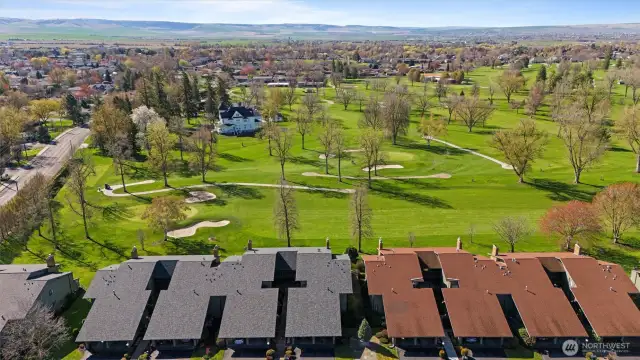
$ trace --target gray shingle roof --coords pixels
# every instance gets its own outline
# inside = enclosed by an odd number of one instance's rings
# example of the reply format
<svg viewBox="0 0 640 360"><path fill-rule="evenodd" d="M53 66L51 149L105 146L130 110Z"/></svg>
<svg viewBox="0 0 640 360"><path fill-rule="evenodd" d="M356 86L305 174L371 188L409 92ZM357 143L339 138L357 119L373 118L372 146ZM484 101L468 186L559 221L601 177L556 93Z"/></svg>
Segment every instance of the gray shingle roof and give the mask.
<svg viewBox="0 0 640 360"><path fill-rule="evenodd" d="M340 298L340 294L349 294L353 292L349 258L345 255L338 256L334 259L329 252L313 253L297 253L296 281L306 281L306 288L289 288L287 308L285 337L332 336L342 336Z"/></svg>

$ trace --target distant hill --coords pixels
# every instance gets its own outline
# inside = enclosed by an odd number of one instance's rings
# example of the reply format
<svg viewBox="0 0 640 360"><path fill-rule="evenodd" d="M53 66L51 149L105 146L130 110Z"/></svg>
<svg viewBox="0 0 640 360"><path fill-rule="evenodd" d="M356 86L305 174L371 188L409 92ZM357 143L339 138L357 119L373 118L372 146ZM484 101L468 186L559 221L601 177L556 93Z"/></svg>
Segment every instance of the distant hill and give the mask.
<svg viewBox="0 0 640 360"><path fill-rule="evenodd" d="M154 21L122 21L98 19L68 19L34 20L7 18L0 18L0 35L3 39L12 38L36 40L41 39L106 39L131 38L181 40L193 40L206 39L215 40L238 39L289 39L348 40L407 40L411 39L438 40L506 40L510 39L581 40L610 39L640 39L640 24L617 24L519 27L504 28L496 27L487 28L457 27L429 28L349 25L341 26L318 24L280 24L260 25L238 24L207 24Z"/></svg>

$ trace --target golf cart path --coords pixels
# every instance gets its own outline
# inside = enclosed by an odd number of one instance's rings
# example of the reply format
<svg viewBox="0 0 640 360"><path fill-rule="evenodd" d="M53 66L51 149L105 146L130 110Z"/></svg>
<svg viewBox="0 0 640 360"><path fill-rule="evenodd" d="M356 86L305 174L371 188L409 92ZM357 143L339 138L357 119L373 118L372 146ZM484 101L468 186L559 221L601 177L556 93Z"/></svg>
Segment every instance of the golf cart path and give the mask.
<svg viewBox="0 0 640 360"><path fill-rule="evenodd" d="M371 179L374 180L399 180L422 179L428 179L433 178L444 179L448 179L452 177L452 175L445 173L440 173L438 174L418 176L396 176L392 177L372 176ZM317 177L338 178L338 175L322 174L314 172L305 172L301 175L309 177ZM342 176L343 179L358 180L367 180L367 177Z"/></svg>
<svg viewBox="0 0 640 360"><path fill-rule="evenodd" d="M105 195L111 197L122 197L146 195L173 191L176 190L193 189L197 189L211 187L234 186L262 187L271 188L278 188L282 185L257 183L214 183L193 185L175 188L168 188L132 193L117 193L112 192L122 188L122 185L115 185L111 186L111 190L103 189L100 191ZM347 193L348 194L356 192L352 189L339 189L323 188L293 185L285 185L286 188L298 190L303 190L327 192ZM132 186L155 183L155 180L148 180L134 183L126 184L127 188Z"/></svg>
<svg viewBox="0 0 640 360"><path fill-rule="evenodd" d="M454 148L458 149L462 151L468 152L474 155L481 157L498 164L504 169L510 170L514 170L512 166L506 163L486 155L462 147L442 140L435 138L431 138L432 141L438 142Z"/></svg>

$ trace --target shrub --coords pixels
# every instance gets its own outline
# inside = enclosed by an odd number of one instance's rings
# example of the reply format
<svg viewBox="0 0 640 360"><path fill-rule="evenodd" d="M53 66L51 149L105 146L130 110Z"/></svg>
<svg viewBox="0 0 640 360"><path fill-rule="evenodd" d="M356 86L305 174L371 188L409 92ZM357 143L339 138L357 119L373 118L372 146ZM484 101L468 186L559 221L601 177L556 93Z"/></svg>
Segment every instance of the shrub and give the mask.
<svg viewBox="0 0 640 360"><path fill-rule="evenodd" d="M222 339L217 339L215 345L216 343L216 347L218 347L220 349L226 349L226 342Z"/></svg>
<svg viewBox="0 0 640 360"><path fill-rule="evenodd" d="M209 360L213 358L214 357L210 354L206 354L203 356L203 360Z"/></svg>
<svg viewBox="0 0 640 360"><path fill-rule="evenodd" d="M388 344L390 342L388 337L381 337L383 338L379 338L379 342L382 344Z"/></svg>
<svg viewBox="0 0 640 360"><path fill-rule="evenodd" d="M275 351L274 349L270 349L266 351L266 356L269 357L273 357L274 354L275 356Z"/></svg>
<svg viewBox="0 0 640 360"><path fill-rule="evenodd" d="M355 263L358 257L358 251L355 247L351 246L349 246L345 251L345 255L346 253L349 257L352 263Z"/></svg>
<svg viewBox="0 0 640 360"><path fill-rule="evenodd" d="M147 360L148 358L148 354L146 353L141 354L138 358L138 360Z"/></svg>
<svg viewBox="0 0 640 360"><path fill-rule="evenodd" d="M292 346L288 346L284 349L287 351L293 351L293 347Z"/></svg>
<svg viewBox="0 0 640 360"><path fill-rule="evenodd" d="M384 329L380 331L375 334L376 337L379 338L387 337L388 339L388 334L386 329Z"/></svg>
<svg viewBox="0 0 640 360"><path fill-rule="evenodd" d="M365 273L365 265L363 261L361 260L357 260L355 266L357 270L361 273Z"/></svg>
<svg viewBox="0 0 640 360"><path fill-rule="evenodd" d="M446 353L444 349L441 349L439 352L439 357L442 359L446 359Z"/></svg>
<svg viewBox="0 0 640 360"><path fill-rule="evenodd" d="M529 335L526 329L521 327L518 331L520 337L526 346L530 347L534 346L536 342L536 338Z"/></svg>
<svg viewBox="0 0 640 360"><path fill-rule="evenodd" d="M467 357L469 354L469 349L463 347L460 351L461 356L463 357Z"/></svg>
<svg viewBox="0 0 640 360"><path fill-rule="evenodd" d="M587 352L585 355L585 359L588 360L592 360L594 356L595 355L591 352Z"/></svg>

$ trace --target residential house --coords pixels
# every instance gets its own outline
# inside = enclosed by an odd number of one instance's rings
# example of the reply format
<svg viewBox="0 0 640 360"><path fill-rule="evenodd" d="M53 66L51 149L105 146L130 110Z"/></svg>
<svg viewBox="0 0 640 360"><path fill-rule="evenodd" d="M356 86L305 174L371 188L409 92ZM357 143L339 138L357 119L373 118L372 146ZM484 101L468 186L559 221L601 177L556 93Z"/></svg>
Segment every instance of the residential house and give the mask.
<svg viewBox="0 0 640 360"><path fill-rule="evenodd" d="M334 256L328 246L324 248L253 248L249 239L246 252L241 256L231 256L221 262L217 246L212 255L138 257L135 247L130 260L98 271L85 297L93 300L93 305L75 341L84 343L94 353L123 353L131 349L135 342L146 340L160 351L195 349L205 333L210 335L209 341L220 338L231 348L266 349L278 343L331 347L342 335L342 315L347 309L347 295L353 293L349 259L346 255Z"/></svg>
<svg viewBox="0 0 640 360"><path fill-rule="evenodd" d="M251 134L259 131L262 126L263 119L256 109L248 108L241 105L234 105L228 108L221 107L219 113L219 121L217 126L217 130L220 134L227 135L232 135Z"/></svg>
<svg viewBox="0 0 640 360"><path fill-rule="evenodd" d="M38 303L45 305L55 312L59 312L66 307L67 303L79 289L79 283L73 276L71 272L60 272L53 256L49 255L46 264L22 265L0 265L0 346L2 341L2 332L9 323L16 321L22 321L31 309Z"/></svg>

